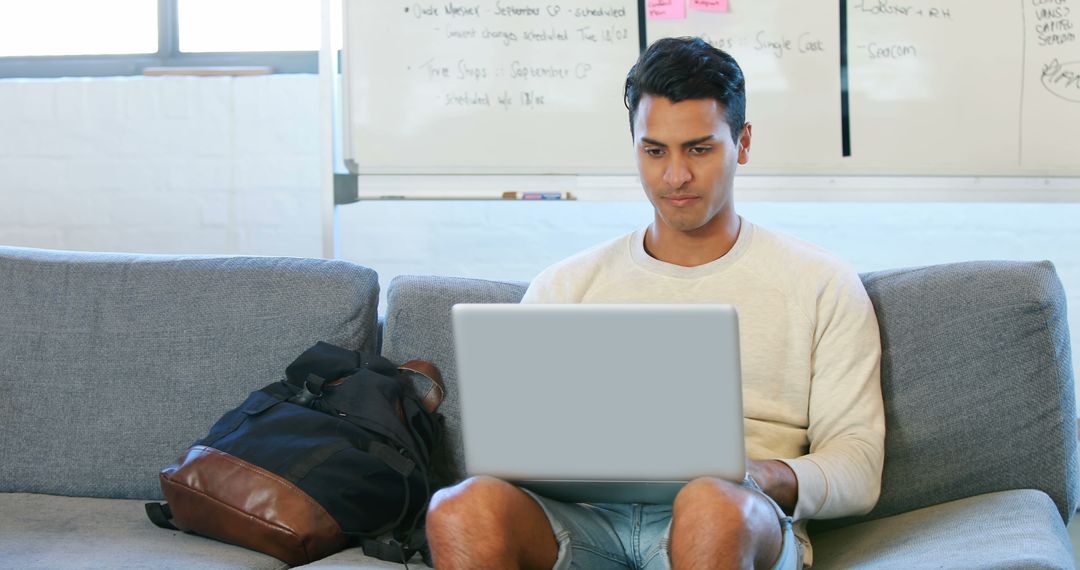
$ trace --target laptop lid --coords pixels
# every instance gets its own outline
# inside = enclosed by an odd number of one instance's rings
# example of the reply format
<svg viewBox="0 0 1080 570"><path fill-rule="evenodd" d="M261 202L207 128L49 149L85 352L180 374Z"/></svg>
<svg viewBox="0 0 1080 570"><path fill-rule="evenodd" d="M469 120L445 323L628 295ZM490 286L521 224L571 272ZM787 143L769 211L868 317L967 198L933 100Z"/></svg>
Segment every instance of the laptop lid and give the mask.
<svg viewBox="0 0 1080 570"><path fill-rule="evenodd" d="M735 309L729 305L458 304L452 310L466 470L469 475L492 475L557 499L582 502L670 502L685 482L702 475L741 481L745 472L738 322Z"/></svg>

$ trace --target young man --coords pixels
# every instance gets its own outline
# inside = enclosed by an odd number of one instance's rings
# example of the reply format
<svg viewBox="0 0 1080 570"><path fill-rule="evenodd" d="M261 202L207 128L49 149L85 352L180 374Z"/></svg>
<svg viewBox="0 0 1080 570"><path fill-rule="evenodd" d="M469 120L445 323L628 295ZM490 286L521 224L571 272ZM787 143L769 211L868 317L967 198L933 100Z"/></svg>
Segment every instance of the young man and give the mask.
<svg viewBox="0 0 1080 570"><path fill-rule="evenodd" d="M563 303L728 303L736 306L740 316L748 475L742 484L706 477L689 482L670 505L577 505L552 501L490 477L476 477L436 494L426 524L437 568L679 568L798 568L812 559L804 521L866 513L878 500L883 459L884 418L879 379L880 339L874 311L856 273L829 254L804 242L757 227L736 214L732 198L735 169L749 160L752 126L744 121L745 97L743 74L733 58L699 39L682 38L659 40L646 51L628 74L625 94L641 183L656 212L651 225L558 263L534 279L522 302ZM709 354L683 355L708 365Z"/></svg>

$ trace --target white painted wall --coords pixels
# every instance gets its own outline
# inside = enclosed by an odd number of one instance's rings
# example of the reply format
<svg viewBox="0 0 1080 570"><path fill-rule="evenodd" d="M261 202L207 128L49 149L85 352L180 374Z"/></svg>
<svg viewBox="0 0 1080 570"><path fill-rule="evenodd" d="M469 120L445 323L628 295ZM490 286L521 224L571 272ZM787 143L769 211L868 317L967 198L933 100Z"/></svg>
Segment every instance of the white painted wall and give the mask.
<svg viewBox="0 0 1080 570"><path fill-rule="evenodd" d="M0 244L77 250L320 256L318 79L313 75L242 78L124 78L118 79L0 80ZM376 268L385 286L397 274L441 274L526 281L551 262L649 222L651 211L644 199L634 202L363 202L338 208L340 257ZM738 209L752 221L816 242L849 260L859 271L976 259L1049 259L1056 264L1068 296L1074 355L1080 350L1080 204L777 203L746 203Z"/></svg>
<svg viewBox="0 0 1080 570"><path fill-rule="evenodd" d="M340 256L376 268L385 286L394 275L411 273L453 275L527 281L545 266L582 249L649 223L653 214L645 198L633 203L597 202L413 202L383 201L363 202L339 208ZM992 203L782 203L744 202L736 206L743 216L759 224L814 242L847 259L859 272L901 267L981 259L1050 260L1055 264L1066 290L1074 354L1080 355L1080 203L1056 204Z"/></svg>

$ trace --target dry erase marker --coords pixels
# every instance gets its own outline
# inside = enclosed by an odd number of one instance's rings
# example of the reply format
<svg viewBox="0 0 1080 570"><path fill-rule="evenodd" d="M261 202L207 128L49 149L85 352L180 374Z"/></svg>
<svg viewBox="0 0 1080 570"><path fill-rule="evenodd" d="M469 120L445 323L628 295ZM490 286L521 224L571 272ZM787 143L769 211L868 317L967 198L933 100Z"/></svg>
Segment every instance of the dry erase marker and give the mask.
<svg viewBox="0 0 1080 570"><path fill-rule="evenodd" d="M522 194L521 199L526 200L559 200L563 197L561 192L526 192Z"/></svg>

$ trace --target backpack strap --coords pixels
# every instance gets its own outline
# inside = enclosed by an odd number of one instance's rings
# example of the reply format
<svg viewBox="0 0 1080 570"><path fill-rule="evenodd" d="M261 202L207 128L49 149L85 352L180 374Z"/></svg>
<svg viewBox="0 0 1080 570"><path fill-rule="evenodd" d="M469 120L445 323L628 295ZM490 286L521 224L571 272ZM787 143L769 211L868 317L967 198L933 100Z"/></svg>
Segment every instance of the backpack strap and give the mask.
<svg viewBox="0 0 1080 570"><path fill-rule="evenodd" d="M440 372L436 366L430 361L413 359L398 367L398 371L418 374L430 381L430 387L422 394L416 394L423 408L430 413L434 413L445 398L446 388Z"/></svg>
<svg viewBox="0 0 1080 570"><path fill-rule="evenodd" d="M153 502L151 503L145 503L144 507L147 515L152 523L161 528L169 530L180 530L170 522L172 518L172 513L167 503L159 503Z"/></svg>
<svg viewBox="0 0 1080 570"><path fill-rule="evenodd" d="M435 568L425 530L422 525L418 525L418 521L414 520L411 528L399 534L395 532L393 537L387 540L369 539L362 540L360 545L365 555L371 556L382 560L404 564L408 568L408 562L417 552L428 567Z"/></svg>
<svg viewBox="0 0 1080 570"><path fill-rule="evenodd" d="M405 495L402 508L396 519L377 530L367 533L357 533L343 532L345 535L358 536L363 539L370 540L371 535L377 537L397 529L405 519L412 501L411 485L407 476L417 467L415 463L399 453L388 445L378 442L372 442L367 450L378 458L382 460L390 467L400 475Z"/></svg>
<svg viewBox="0 0 1080 570"><path fill-rule="evenodd" d="M361 547L364 554L381 560L405 564L417 551L409 547L394 539L383 541L372 539L366 539L361 542Z"/></svg>
<svg viewBox="0 0 1080 570"><path fill-rule="evenodd" d="M294 463L281 475L287 480L295 484L299 484L313 469L326 461L332 456L346 449L354 448L353 442L345 440L337 440L311 448L304 459Z"/></svg>

